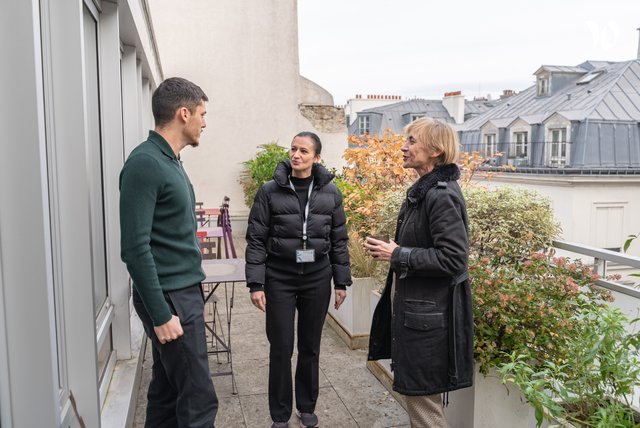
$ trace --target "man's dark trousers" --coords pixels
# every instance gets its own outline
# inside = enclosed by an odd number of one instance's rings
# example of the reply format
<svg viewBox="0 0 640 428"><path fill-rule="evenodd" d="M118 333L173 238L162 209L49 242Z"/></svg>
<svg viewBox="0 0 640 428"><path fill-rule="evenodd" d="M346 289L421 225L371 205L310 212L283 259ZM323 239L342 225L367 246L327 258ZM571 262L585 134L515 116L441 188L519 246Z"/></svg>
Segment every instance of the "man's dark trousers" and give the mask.
<svg viewBox="0 0 640 428"><path fill-rule="evenodd" d="M133 293L133 303L147 334L151 338L153 351L153 362L152 377L147 395L148 399L145 427L154 428L184 427L195 428L213 427L218 407L218 400L211 379L208 361L204 322L204 302L201 285L197 284L183 289L164 292L164 296L173 314L179 317L184 333L180 338L161 345L155 334L151 319L135 289Z"/></svg>

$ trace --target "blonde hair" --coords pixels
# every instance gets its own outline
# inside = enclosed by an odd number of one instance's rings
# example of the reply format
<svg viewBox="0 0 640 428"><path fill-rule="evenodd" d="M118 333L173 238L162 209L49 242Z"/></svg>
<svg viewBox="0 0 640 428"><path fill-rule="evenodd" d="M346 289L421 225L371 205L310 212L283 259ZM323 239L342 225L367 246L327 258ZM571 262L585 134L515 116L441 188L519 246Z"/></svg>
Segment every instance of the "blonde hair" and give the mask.
<svg viewBox="0 0 640 428"><path fill-rule="evenodd" d="M453 163L457 162L459 155L459 143L458 134L450 124L429 117L425 117L416 120L407 125L403 130L406 135L410 134L420 143L424 144L430 152L442 152L436 161L436 166Z"/></svg>

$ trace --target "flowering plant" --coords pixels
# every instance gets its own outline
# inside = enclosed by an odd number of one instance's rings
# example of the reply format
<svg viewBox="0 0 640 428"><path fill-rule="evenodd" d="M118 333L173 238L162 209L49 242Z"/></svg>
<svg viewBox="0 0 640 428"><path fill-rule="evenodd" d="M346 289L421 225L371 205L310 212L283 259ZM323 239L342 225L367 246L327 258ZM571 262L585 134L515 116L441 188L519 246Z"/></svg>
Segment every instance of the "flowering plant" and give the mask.
<svg viewBox="0 0 640 428"><path fill-rule="evenodd" d="M567 343L579 329L580 320L574 314L598 307L610 298L608 292L594 286L596 275L578 260L571 261L563 257L554 257L552 252L532 254L521 262L495 266L491 258L486 257L470 259L470 273L474 303L475 333L475 358L484 373L491 366L497 367L508 362L512 353L530 355L530 363L535 366L548 362L558 364L568 360L570 351Z"/></svg>
<svg viewBox="0 0 640 428"><path fill-rule="evenodd" d="M491 191L477 188L465 188L465 194L470 226L470 254L469 267L474 301L475 337L475 358L485 374L491 366L497 367L509 361L509 354L531 352L533 365L548 361L557 362L566 358L566 341L575 331L578 321L571 317L585 308L603 304L609 297L608 293L593 286L597 276L578 260L572 261L563 257L555 257L550 245L561 230L554 218L549 201L535 193L524 189L502 187Z"/></svg>

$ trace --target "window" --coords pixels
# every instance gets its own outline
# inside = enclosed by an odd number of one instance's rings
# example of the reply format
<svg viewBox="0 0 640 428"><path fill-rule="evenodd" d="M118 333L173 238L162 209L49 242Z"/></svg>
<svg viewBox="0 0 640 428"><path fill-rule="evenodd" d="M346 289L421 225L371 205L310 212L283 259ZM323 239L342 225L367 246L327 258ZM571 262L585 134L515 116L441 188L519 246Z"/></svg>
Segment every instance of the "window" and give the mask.
<svg viewBox="0 0 640 428"><path fill-rule="evenodd" d="M366 134L370 132L370 118L367 114L362 116L358 116L359 126L359 134L361 135Z"/></svg>
<svg viewBox="0 0 640 428"><path fill-rule="evenodd" d="M549 94L549 78L547 77L539 77L537 83L537 95L540 96L544 96Z"/></svg>
<svg viewBox="0 0 640 428"><path fill-rule="evenodd" d="M411 114L410 118L410 122L412 122L419 119L424 117L424 114Z"/></svg>
<svg viewBox="0 0 640 428"><path fill-rule="evenodd" d="M486 134L485 137L485 156L488 157L492 157L496 154L497 150L496 134Z"/></svg>
<svg viewBox="0 0 640 428"><path fill-rule="evenodd" d="M509 149L508 164L516 167L529 166L529 150L528 131L518 131L512 133Z"/></svg>
<svg viewBox="0 0 640 428"><path fill-rule="evenodd" d="M515 158L526 158L528 155L528 132L514 132L515 142Z"/></svg>
<svg viewBox="0 0 640 428"><path fill-rule="evenodd" d="M579 85L583 85L587 84L599 76L604 72L600 71L595 71L597 72L592 72L587 74L579 80L576 84Z"/></svg>
<svg viewBox="0 0 640 428"><path fill-rule="evenodd" d="M567 163L567 145L566 136L567 132L566 128L558 128L554 129L551 129L551 140L548 151L548 166L555 167L564 167Z"/></svg>
<svg viewBox="0 0 640 428"><path fill-rule="evenodd" d="M86 147L88 171L89 204L92 271L92 283L94 298L94 312L96 320L96 342L98 354L98 370L97 374L101 387L101 404L104 399L115 361L112 337L112 323L114 314L108 287L105 226L104 209L103 150L101 112L99 48L98 44L99 36L98 11L89 5L85 4L83 17L84 39L85 92L88 96L85 107L87 120Z"/></svg>

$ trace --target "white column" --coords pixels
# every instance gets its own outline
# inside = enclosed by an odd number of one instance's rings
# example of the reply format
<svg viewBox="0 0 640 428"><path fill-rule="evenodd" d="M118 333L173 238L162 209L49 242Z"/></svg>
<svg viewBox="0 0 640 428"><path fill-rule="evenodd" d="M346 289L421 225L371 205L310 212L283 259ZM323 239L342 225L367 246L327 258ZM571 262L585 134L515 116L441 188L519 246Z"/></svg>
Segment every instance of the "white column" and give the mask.
<svg viewBox="0 0 640 428"><path fill-rule="evenodd" d="M138 93L136 49L133 46L125 45L122 55L121 65L122 87L123 128L124 142L125 151L124 152L125 159L129 154L141 141L139 134L139 120Z"/></svg>
<svg viewBox="0 0 640 428"><path fill-rule="evenodd" d="M120 258L119 195L119 173L124 162L123 128L121 98L119 29L117 4L103 2L100 24L101 60L102 118L104 182L104 196L107 252L107 266L109 282L109 294L114 305L115 315L112 325L113 329L113 345L119 359L131 359L131 339L128 274Z"/></svg>

